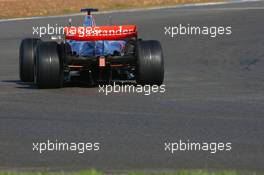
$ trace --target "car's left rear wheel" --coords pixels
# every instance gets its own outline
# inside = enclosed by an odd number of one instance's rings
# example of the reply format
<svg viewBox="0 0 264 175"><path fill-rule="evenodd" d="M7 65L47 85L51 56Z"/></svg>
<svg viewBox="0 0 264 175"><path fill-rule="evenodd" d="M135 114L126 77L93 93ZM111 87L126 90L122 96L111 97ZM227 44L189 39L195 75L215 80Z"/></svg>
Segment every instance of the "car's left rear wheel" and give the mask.
<svg viewBox="0 0 264 175"><path fill-rule="evenodd" d="M19 72L20 80L24 82L33 82L34 78L34 69L35 55L37 46L41 41L40 39L34 38L26 38L24 39L23 39L20 45L19 56Z"/></svg>
<svg viewBox="0 0 264 175"><path fill-rule="evenodd" d="M61 88L63 85L64 78L63 59L59 56L63 54L58 53L61 51L60 46L55 42L43 42L38 45L36 53L35 72L35 82L38 88Z"/></svg>

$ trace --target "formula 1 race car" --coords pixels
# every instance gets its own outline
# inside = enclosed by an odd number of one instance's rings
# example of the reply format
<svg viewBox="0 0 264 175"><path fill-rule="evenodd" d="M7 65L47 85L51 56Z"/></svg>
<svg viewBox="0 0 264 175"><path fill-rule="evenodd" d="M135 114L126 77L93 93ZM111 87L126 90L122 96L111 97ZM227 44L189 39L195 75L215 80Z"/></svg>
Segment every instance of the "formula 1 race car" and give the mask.
<svg viewBox="0 0 264 175"><path fill-rule="evenodd" d="M138 38L136 25L104 26L97 26L91 13L99 10L91 8L85 8L80 11L86 13L84 20L83 26L75 27L70 25L63 28L64 32L64 36L63 41L59 43L55 41L42 41L37 38L27 38L22 40L20 47L19 57L20 79L24 82L34 82L38 88L61 88L66 81L71 81L74 72L78 76L82 77L93 84L97 84L101 82L110 82L116 80L136 80L137 84L146 85L162 85L164 77L164 63L162 49L159 41L153 40L149 40L145 41Z"/></svg>

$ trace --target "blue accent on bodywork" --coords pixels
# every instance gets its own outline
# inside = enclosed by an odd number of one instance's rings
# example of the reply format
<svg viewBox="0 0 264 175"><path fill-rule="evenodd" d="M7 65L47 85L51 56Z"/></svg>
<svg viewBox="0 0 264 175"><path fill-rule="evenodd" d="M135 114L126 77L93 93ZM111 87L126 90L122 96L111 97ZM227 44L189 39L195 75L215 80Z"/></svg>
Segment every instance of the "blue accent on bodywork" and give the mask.
<svg viewBox="0 0 264 175"><path fill-rule="evenodd" d="M83 26L93 26L93 17L91 16L85 16L83 24Z"/></svg>
<svg viewBox="0 0 264 175"><path fill-rule="evenodd" d="M72 51L76 52L77 55L86 57L91 56L92 56L113 55L115 51L121 53L122 53L126 42L124 41L76 41L71 40L67 41L71 47Z"/></svg>

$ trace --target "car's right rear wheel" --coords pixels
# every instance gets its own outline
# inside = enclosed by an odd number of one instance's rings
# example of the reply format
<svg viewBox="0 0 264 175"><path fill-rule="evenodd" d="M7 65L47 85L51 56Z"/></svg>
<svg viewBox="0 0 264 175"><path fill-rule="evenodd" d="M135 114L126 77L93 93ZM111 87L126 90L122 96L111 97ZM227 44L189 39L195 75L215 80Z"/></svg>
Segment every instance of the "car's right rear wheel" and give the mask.
<svg viewBox="0 0 264 175"><path fill-rule="evenodd" d="M160 85L163 83L164 77L164 65L163 54L160 42L158 41L152 40L148 40L150 41L138 41L137 48L137 55L136 76L136 80L138 84L145 85Z"/></svg>
<svg viewBox="0 0 264 175"><path fill-rule="evenodd" d="M60 56L59 51L61 50L59 45L55 42L43 42L38 45L36 53L35 74L35 82L39 89L40 88L59 88L63 86L64 75L63 64L63 60Z"/></svg>

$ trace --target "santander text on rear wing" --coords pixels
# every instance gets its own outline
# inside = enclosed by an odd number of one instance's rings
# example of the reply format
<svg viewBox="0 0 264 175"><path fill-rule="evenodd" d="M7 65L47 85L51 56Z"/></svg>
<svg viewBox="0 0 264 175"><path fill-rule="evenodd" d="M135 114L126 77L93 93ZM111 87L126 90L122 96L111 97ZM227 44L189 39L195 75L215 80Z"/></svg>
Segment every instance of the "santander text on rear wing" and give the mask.
<svg viewBox="0 0 264 175"><path fill-rule="evenodd" d="M74 26L64 28L65 38L65 39L69 40L86 41L106 40L124 40L122 39L137 37L137 29L136 25L123 25L119 26L100 26L84 27L86 26L80 27L72 27Z"/></svg>

